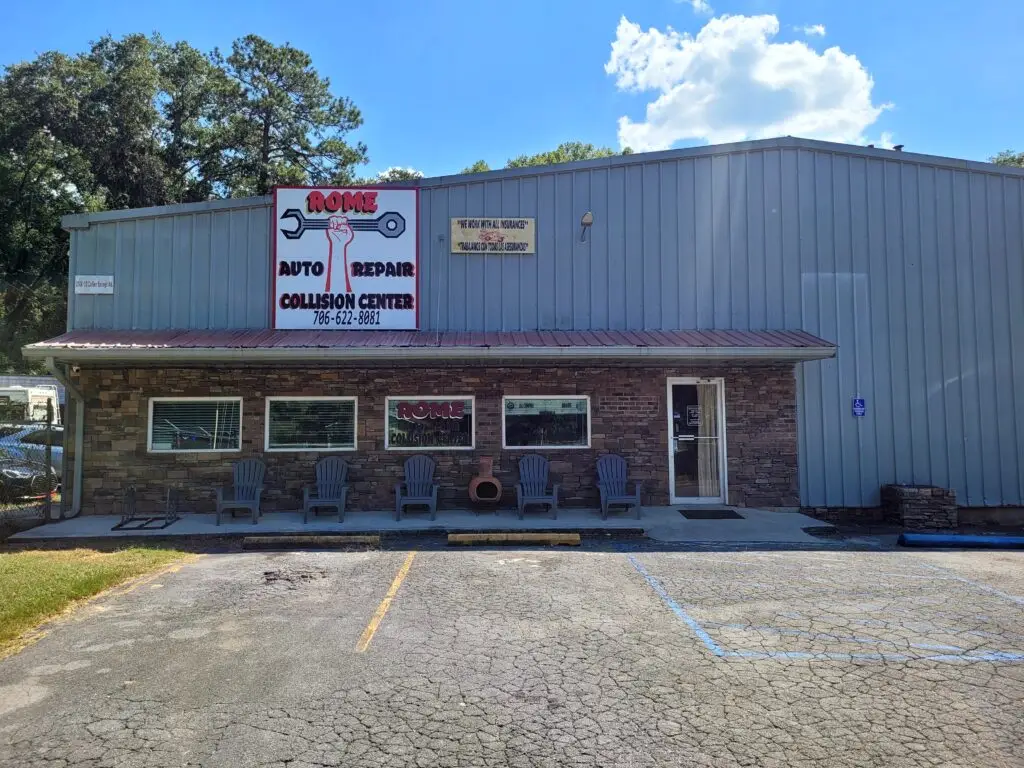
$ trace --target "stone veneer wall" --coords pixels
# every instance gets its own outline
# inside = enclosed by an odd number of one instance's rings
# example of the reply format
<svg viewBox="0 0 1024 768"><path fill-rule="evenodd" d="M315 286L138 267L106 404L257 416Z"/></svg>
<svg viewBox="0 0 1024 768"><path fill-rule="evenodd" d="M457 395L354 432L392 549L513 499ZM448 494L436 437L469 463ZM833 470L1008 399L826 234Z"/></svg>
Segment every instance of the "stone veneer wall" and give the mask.
<svg viewBox="0 0 1024 768"><path fill-rule="evenodd" d="M476 399L476 450L430 452L438 462L441 509L468 505L467 487L481 456L495 457L495 472L505 487L503 505L513 505L517 459L527 451L501 448L501 401L503 395L591 395L591 449L542 451L551 461L552 476L562 484L560 501L567 506L597 506L595 463L600 453L618 452L629 461L631 480L642 481L644 504L668 504L666 376L724 376L730 504L793 507L799 504L795 379L793 365L645 367L579 366L489 366L482 364L441 367L245 367L82 369L76 379L86 396L83 513L117 513L122 487L131 481L139 488L140 504L156 504L165 485L183 486L189 511L212 510L215 487L228 482L231 461L244 456L261 456L267 464L266 510L301 508L301 488L310 482L319 452L263 453L266 395L333 395L358 397L357 451L340 453L350 464L350 510L393 509L393 487L410 452L384 450L385 395L474 395ZM149 397L172 396L243 396L242 450L228 453L150 454L146 446Z"/></svg>
<svg viewBox="0 0 1024 768"><path fill-rule="evenodd" d="M932 486L887 484L881 487L881 501L888 517L896 519L908 530L926 530L956 528L958 524L958 509L954 490Z"/></svg>

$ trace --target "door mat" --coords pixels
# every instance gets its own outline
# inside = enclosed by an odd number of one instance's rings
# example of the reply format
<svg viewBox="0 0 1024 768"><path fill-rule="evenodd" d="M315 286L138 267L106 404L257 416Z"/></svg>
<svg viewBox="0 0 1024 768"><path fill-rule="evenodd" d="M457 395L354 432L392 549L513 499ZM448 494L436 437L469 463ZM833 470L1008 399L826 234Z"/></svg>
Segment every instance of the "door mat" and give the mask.
<svg viewBox="0 0 1024 768"><path fill-rule="evenodd" d="M736 519L744 519L741 515L730 509L722 508L717 509L685 509L679 510L680 514L685 518L689 520L713 520Z"/></svg>

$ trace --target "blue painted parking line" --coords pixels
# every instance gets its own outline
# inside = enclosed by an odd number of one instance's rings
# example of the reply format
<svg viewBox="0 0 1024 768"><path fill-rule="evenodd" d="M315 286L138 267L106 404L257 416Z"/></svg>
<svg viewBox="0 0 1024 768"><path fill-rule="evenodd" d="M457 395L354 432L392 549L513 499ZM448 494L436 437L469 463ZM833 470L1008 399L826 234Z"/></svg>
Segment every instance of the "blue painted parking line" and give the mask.
<svg viewBox="0 0 1024 768"><path fill-rule="evenodd" d="M1020 605L1024 606L1024 597L1016 596L1006 593L985 584L968 579L957 574L942 567L926 563L919 563L925 567L946 574L948 578L970 585L982 591L988 592Z"/></svg>
<svg viewBox="0 0 1024 768"><path fill-rule="evenodd" d="M949 663L1024 663L1024 652L993 650L967 650L958 646L928 642L907 643L907 647L924 651L951 651L947 653L920 655L885 651L848 653L844 652L728 649L722 647L692 615L670 595L660 581L647 570L634 555L627 555L628 560L662 601L697 637L714 656L727 659L733 658L753 660L866 661L899 662L926 661ZM893 641L857 636L847 637L779 627L709 622L708 626L724 629L733 629L764 632L836 642L850 642L883 646L892 645ZM980 589L1017 602L1021 599L957 576L951 576L953 580L962 581ZM886 622L875 620L854 620L860 623L888 626ZM966 634L989 634L966 630ZM800 614L785 614L792 617Z"/></svg>
<svg viewBox="0 0 1024 768"><path fill-rule="evenodd" d="M764 625L730 624L723 624L708 622L706 626L721 629L731 629L809 638L813 640L874 645L898 645L893 641L870 637L836 635L829 633L783 628ZM907 643L907 647L925 650L967 652L962 647L942 644L916 643Z"/></svg>
<svg viewBox="0 0 1024 768"><path fill-rule="evenodd" d="M634 556L630 555L628 559L634 567L673 613L690 627L711 653L720 657L726 654L696 620L689 615L667 592L661 584L639 562Z"/></svg>

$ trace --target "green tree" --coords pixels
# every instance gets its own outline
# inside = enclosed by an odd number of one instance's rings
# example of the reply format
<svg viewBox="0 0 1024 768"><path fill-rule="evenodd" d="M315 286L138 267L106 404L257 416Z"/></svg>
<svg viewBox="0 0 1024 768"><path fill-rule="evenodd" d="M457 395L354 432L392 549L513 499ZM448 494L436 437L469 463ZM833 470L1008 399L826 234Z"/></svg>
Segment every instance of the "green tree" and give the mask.
<svg viewBox="0 0 1024 768"><path fill-rule="evenodd" d="M990 158L989 161L996 164L1007 166L1024 167L1024 152L1014 152L1011 150L1005 150Z"/></svg>
<svg viewBox="0 0 1024 768"><path fill-rule="evenodd" d="M276 47L254 35L237 41L226 60L216 52L208 56L184 42L169 44L157 35L131 34L121 38L103 37L79 55L50 52L0 70L0 369L25 370L19 347L60 332L66 309L68 235L60 227L60 216L83 211L146 206L264 192L276 182L330 183L351 180L353 166L366 160L365 146L345 144L344 135L362 122L358 111L348 100L332 97L328 81L317 76L307 55L289 46Z"/></svg>
<svg viewBox="0 0 1024 768"><path fill-rule="evenodd" d="M373 177L359 179L352 183L359 185L394 184L423 178L424 174L420 171L410 167L406 168L397 166L392 166L380 172Z"/></svg>
<svg viewBox="0 0 1024 768"><path fill-rule="evenodd" d="M226 99L229 114L221 138L224 183L232 196L267 194L275 184L307 183L320 185L344 183L352 180L354 167L367 161L366 147L360 142L350 145L345 139L347 134L362 124L361 114L349 99L332 95L329 80L318 75L308 54L288 45L276 46L255 34L234 41L231 54L225 58L216 49L211 57L212 64L225 70L235 86Z"/></svg>
<svg viewBox="0 0 1024 768"><path fill-rule="evenodd" d="M190 199L202 199L204 192L187 189L184 170L193 162L182 153L193 151L201 121L205 131L211 130L206 116L211 95L194 96L195 85L179 87L179 83L204 83L210 73L192 68L187 55L199 53L181 44L170 48L158 37L135 34L116 40L108 36L92 44L88 53L70 56L55 52L44 53L35 60L8 67L1 82L5 97L22 105L6 140L45 130L65 146L78 150L87 161L96 185L103 188L108 207L143 207ZM192 106L197 97L203 104Z"/></svg>
<svg viewBox="0 0 1024 768"><path fill-rule="evenodd" d="M511 168L538 166L587 160L614 156L618 153L607 147L597 147L592 144L575 141L563 143L553 150L532 155L521 155L509 160L506 167ZM621 154L630 154L631 150L627 149Z"/></svg>
<svg viewBox="0 0 1024 768"><path fill-rule="evenodd" d="M491 169L487 162L481 159L476 161L476 162L460 171L461 174L477 173L490 171Z"/></svg>
<svg viewBox="0 0 1024 768"><path fill-rule="evenodd" d="M95 184L87 161L80 152L63 144L45 129L28 135L17 122L16 108L0 87L0 145L6 149L0 153L0 371L29 371L21 356L21 345L60 333L65 323L68 258L67 234L61 229L60 216L88 209L100 209L105 205L102 196L88 192Z"/></svg>
<svg viewBox="0 0 1024 768"><path fill-rule="evenodd" d="M208 56L183 41L171 45L163 45L155 51L159 76L159 91L156 96L161 119L158 134L166 174L169 197L180 202L199 201L227 194L227 178L223 160L226 122L233 102L237 97L237 87L220 67L214 65Z"/></svg>

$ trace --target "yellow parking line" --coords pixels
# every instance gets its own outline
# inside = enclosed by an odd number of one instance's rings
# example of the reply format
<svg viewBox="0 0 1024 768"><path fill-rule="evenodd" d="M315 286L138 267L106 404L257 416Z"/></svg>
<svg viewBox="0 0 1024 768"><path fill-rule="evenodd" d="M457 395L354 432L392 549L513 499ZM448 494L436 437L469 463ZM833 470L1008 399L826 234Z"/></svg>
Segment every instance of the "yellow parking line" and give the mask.
<svg viewBox="0 0 1024 768"><path fill-rule="evenodd" d="M365 652L385 616L393 600L409 571L416 552L412 551L408 555L396 575L387 593L381 602L372 618L362 634L356 646L356 652Z"/></svg>

